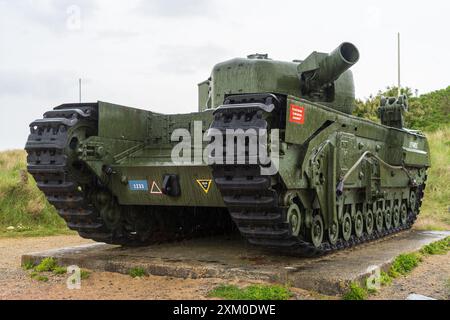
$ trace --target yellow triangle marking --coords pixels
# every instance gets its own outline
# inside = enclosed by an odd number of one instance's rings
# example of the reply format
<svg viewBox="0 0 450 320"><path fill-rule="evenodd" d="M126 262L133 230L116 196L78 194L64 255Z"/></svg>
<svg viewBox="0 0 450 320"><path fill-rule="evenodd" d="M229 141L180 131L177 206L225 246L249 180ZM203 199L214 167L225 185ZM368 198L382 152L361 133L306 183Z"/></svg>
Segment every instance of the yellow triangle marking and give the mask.
<svg viewBox="0 0 450 320"><path fill-rule="evenodd" d="M211 187L212 181L211 179L208 180L204 179L200 179L196 181L207 195Z"/></svg>
<svg viewBox="0 0 450 320"><path fill-rule="evenodd" d="M152 187L151 190L151 194L163 195L161 194L163 194L160 188L157 184L156 181L153 181Z"/></svg>

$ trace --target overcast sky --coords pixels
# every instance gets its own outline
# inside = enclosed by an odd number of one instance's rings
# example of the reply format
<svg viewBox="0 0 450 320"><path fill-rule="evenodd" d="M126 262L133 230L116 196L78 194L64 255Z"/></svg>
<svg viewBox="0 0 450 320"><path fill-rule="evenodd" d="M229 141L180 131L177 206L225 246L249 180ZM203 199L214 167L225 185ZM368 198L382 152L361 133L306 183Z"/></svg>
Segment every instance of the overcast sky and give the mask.
<svg viewBox="0 0 450 320"><path fill-rule="evenodd" d="M313 50L328 52L344 41L351 41L360 49L361 60L354 68L357 96L363 98L385 87L396 83L396 35L398 31L402 33L403 85L418 89L420 94L449 86L450 63L449 54L450 1L383 1L322 1L197 0L0 0L0 149L23 148L28 132L28 124L46 111L64 102L76 102L78 98L78 78L84 78L83 101L100 100L167 113L191 112L197 109L197 84L208 77L215 63L238 56L244 57L252 53L268 53L271 58L284 60L303 59Z"/></svg>

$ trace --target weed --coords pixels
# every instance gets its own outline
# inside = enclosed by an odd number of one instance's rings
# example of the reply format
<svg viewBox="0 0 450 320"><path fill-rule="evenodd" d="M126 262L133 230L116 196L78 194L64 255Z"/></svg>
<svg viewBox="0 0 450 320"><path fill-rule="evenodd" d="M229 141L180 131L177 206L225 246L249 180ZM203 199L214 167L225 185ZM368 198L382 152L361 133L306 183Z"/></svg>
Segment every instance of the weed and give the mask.
<svg viewBox="0 0 450 320"><path fill-rule="evenodd" d="M450 249L450 237L448 237L444 239L443 240L432 243L422 248L420 252L425 255L427 255L446 254Z"/></svg>
<svg viewBox="0 0 450 320"><path fill-rule="evenodd" d="M56 275L62 275L67 273L67 268L59 266L57 266L53 268L53 273Z"/></svg>
<svg viewBox="0 0 450 320"><path fill-rule="evenodd" d="M136 268L130 269L128 272L129 275L134 278L138 278L146 276L146 272L143 268L137 267Z"/></svg>
<svg viewBox="0 0 450 320"><path fill-rule="evenodd" d="M402 254L397 257L392 264L392 265L389 271L389 276L395 278L401 275L405 275L409 273L419 264L421 260L421 256L417 253L409 253L407 254Z"/></svg>
<svg viewBox="0 0 450 320"><path fill-rule="evenodd" d="M44 276L40 274L37 272L32 272L30 275L31 278L38 281L43 282L48 282L49 280L50 279L46 276Z"/></svg>
<svg viewBox="0 0 450 320"><path fill-rule="evenodd" d="M51 272L57 267L58 267L56 260L53 258L49 257L44 259L43 259L40 264L35 267L35 271L38 272Z"/></svg>
<svg viewBox="0 0 450 320"><path fill-rule="evenodd" d="M83 269L79 272L81 272L80 276L81 278L81 280L85 280L89 278L91 274L89 271Z"/></svg>
<svg viewBox="0 0 450 320"><path fill-rule="evenodd" d="M392 279L390 275L389 277L389 274L383 271L382 270L380 277L380 283L382 286L386 286L391 284L392 283Z"/></svg>
<svg viewBox="0 0 450 320"><path fill-rule="evenodd" d="M354 283L351 283L348 291L343 297L344 300L366 300L368 295L368 294L367 290L363 288L358 284L353 282Z"/></svg>
<svg viewBox="0 0 450 320"><path fill-rule="evenodd" d="M276 285L252 285L245 288L240 288L236 286L232 285L221 285L209 292L208 296L230 300L287 300L293 295L287 287Z"/></svg>
<svg viewBox="0 0 450 320"><path fill-rule="evenodd" d="M26 261L22 266L23 269L26 270L30 270L34 269L35 266L33 262L29 261Z"/></svg>

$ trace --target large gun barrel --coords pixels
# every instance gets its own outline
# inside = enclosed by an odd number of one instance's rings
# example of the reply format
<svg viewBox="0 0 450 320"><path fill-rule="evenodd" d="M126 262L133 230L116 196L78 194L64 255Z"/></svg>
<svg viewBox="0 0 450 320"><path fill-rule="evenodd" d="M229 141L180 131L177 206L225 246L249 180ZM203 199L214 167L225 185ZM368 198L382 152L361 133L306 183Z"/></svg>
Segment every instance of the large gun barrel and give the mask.
<svg viewBox="0 0 450 320"><path fill-rule="evenodd" d="M334 82L346 71L359 61L359 52L355 45L348 42L344 42L332 52L329 54L318 53L316 52L311 55L298 67L301 74L302 88L304 92L309 92L318 90L325 86Z"/></svg>

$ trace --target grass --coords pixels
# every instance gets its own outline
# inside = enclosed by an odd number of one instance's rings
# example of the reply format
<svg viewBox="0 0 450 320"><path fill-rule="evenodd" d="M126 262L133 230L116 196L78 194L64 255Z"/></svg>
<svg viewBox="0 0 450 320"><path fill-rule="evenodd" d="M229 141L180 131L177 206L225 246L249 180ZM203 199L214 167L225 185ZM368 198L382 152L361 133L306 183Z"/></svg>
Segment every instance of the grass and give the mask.
<svg viewBox="0 0 450 320"><path fill-rule="evenodd" d="M57 267L58 267L56 260L53 258L46 258L42 260L40 264L35 267L34 270L37 272L53 272L53 270Z"/></svg>
<svg viewBox="0 0 450 320"><path fill-rule="evenodd" d="M208 296L211 297L224 299L229 300L287 300L292 297L292 294L288 288L283 286L277 285L252 285L244 288L240 288L234 285L221 285L209 292Z"/></svg>
<svg viewBox="0 0 450 320"><path fill-rule="evenodd" d="M351 283L348 292L343 296L343 300L366 300L368 296L368 292L366 288L361 287L359 284L355 283Z"/></svg>
<svg viewBox="0 0 450 320"><path fill-rule="evenodd" d="M81 268L80 274L81 280L85 280L89 278L90 278L91 274L89 271L82 269Z"/></svg>
<svg viewBox="0 0 450 320"><path fill-rule="evenodd" d="M12 151L0 152L0 237L50 236L60 234L68 234L74 232L69 231L64 221L58 215L54 207L49 204L44 196L38 189L32 177L26 173L26 153L20 150Z"/></svg>
<svg viewBox="0 0 450 320"><path fill-rule="evenodd" d="M383 271L382 270L380 277L380 282L381 286L387 286L391 284L392 282L392 277L389 276L389 274Z"/></svg>
<svg viewBox="0 0 450 320"><path fill-rule="evenodd" d="M402 254L397 257L392 264L388 274L389 274L390 277L395 278L401 275L406 275L411 272L414 268L418 266L422 259L421 255L418 253L408 253L406 254Z"/></svg>
<svg viewBox="0 0 450 320"><path fill-rule="evenodd" d="M424 255L432 255L441 254L439 255L446 254L450 249L450 237L447 237L447 238L440 241L435 242L428 245L427 245L421 249L420 253Z"/></svg>
<svg viewBox="0 0 450 320"><path fill-rule="evenodd" d="M42 275L37 272L32 272L30 275L31 278L38 281L43 282L48 282L49 280L50 279L46 276Z"/></svg>
<svg viewBox="0 0 450 320"><path fill-rule="evenodd" d="M25 262L22 266L22 268L25 270L30 270L34 269L35 266L33 262L29 261Z"/></svg>
<svg viewBox="0 0 450 320"><path fill-rule="evenodd" d="M128 273L131 277L136 278L140 278L146 276L146 272L145 269L138 267L137 267L129 270Z"/></svg>
<svg viewBox="0 0 450 320"><path fill-rule="evenodd" d="M53 273L56 275L62 275L67 273L67 268L59 266L57 266L53 269Z"/></svg>
<svg viewBox="0 0 450 320"><path fill-rule="evenodd" d="M431 160L432 166L428 172L427 186L425 191L425 195L416 228L424 230L450 230L450 188L448 187L450 183L450 125L445 127L427 135L431 151Z"/></svg>

